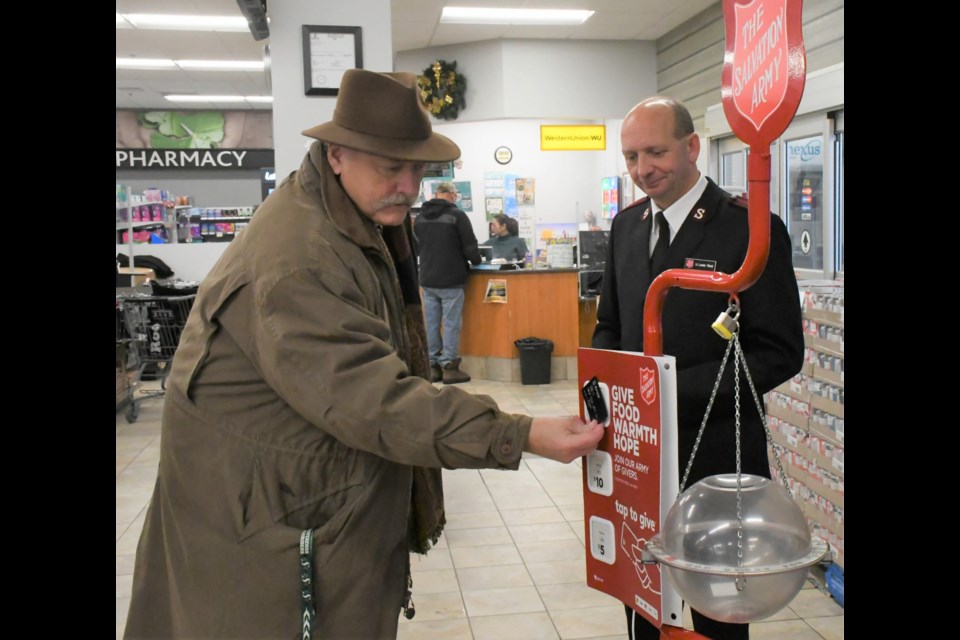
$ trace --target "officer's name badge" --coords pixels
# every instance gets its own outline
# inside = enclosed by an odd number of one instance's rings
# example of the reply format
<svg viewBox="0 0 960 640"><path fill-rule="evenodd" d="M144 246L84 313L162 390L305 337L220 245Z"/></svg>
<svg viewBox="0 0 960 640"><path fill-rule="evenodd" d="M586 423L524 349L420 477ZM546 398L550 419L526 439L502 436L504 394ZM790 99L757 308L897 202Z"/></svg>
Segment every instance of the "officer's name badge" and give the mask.
<svg viewBox="0 0 960 640"><path fill-rule="evenodd" d="M716 271L717 262L714 260L708 260L696 258L686 258L684 261L684 268L688 269L703 270Z"/></svg>

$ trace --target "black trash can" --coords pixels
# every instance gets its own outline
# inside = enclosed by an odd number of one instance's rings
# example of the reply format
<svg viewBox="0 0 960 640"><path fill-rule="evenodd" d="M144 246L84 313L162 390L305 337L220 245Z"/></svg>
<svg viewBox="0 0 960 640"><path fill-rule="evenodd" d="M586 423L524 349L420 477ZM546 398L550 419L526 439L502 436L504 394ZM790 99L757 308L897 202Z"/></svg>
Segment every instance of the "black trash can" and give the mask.
<svg viewBox="0 0 960 640"><path fill-rule="evenodd" d="M548 339L542 339L534 337L520 339L515 341L515 345L518 349L520 354L521 381L523 385L549 384L551 373L551 354L553 350L553 342Z"/></svg>

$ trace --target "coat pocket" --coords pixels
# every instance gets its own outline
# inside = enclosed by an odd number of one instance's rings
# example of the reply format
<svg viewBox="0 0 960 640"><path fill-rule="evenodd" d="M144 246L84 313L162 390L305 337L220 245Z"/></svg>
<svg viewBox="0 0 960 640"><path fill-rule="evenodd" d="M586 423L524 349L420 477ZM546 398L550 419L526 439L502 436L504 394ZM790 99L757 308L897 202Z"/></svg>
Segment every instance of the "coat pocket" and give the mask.
<svg viewBox="0 0 960 640"><path fill-rule="evenodd" d="M314 529L315 544L325 544L335 539L349 518L363 485L362 479L344 474L337 479L322 470L274 464L264 455L255 459L249 484L239 497L240 505L239 541L244 541L269 528L278 526L297 530ZM307 467L322 466L322 461L311 461Z"/></svg>

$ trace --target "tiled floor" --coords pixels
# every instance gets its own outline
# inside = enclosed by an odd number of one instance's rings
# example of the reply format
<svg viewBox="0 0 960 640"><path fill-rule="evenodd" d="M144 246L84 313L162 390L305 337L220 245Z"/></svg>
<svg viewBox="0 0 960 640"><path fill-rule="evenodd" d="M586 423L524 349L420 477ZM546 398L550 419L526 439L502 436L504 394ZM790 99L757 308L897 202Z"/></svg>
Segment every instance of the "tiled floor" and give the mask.
<svg viewBox="0 0 960 640"><path fill-rule="evenodd" d="M444 472L448 526L437 547L427 555L412 557L416 616L411 622L401 618L398 637L404 640L525 640L548 639L626 640L624 606L609 596L586 587L580 462L564 465L543 458L525 457L518 471L466 470ZM136 545L155 478L159 452L161 399L140 402L140 418L130 425L120 413L116 418L116 636L121 638L129 601ZM767 620L751 625L752 640L843 640L844 611L809 581L787 608ZM539 386L483 381L475 381L459 386L469 392L491 394L505 410L540 416L572 414L578 412L577 385L571 381ZM687 611L685 627L691 628Z"/></svg>

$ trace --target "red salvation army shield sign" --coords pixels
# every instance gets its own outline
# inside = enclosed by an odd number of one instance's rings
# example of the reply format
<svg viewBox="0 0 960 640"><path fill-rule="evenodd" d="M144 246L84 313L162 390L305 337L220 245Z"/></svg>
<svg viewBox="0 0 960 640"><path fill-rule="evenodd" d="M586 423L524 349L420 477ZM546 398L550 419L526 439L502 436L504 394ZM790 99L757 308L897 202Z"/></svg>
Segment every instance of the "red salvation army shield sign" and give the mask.
<svg viewBox="0 0 960 640"><path fill-rule="evenodd" d="M647 405L651 405L656 401L657 387L657 383L654 368L640 367L640 397Z"/></svg>
<svg viewBox="0 0 960 640"><path fill-rule="evenodd" d="M802 37L802 0L723 0L725 30L725 53L721 88L724 113L736 136L750 145L768 144L783 132L795 114L802 96L805 79L805 53Z"/></svg>

